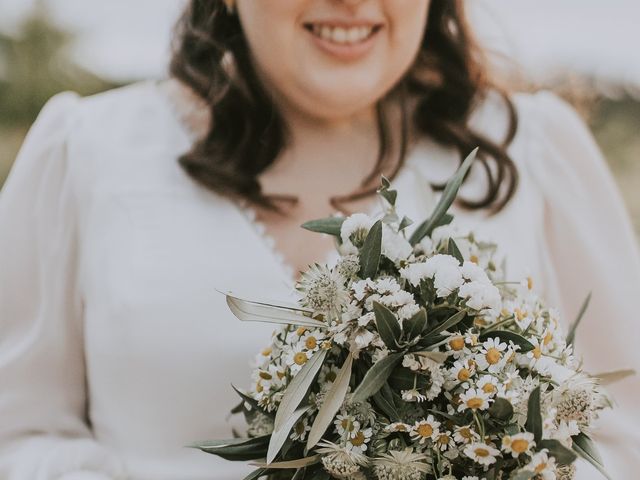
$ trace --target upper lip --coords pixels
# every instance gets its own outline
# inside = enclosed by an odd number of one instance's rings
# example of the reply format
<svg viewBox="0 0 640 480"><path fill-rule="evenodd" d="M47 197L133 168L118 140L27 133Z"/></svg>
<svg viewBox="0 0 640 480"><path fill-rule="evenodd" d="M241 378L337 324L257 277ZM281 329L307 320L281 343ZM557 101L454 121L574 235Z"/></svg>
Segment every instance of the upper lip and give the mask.
<svg viewBox="0 0 640 480"><path fill-rule="evenodd" d="M317 20L307 21L302 24L307 27L314 25L324 25L334 27L350 28L359 27L369 27L373 28L382 26L384 22L378 22L370 20L362 19L358 20L354 19L347 20L343 19L319 19Z"/></svg>

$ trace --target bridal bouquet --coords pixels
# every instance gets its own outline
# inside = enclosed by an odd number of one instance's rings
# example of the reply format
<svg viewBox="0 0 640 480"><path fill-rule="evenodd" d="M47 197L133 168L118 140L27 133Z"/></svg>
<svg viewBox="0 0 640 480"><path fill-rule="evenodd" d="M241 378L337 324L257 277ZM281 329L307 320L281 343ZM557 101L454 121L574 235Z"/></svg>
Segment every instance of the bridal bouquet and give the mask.
<svg viewBox="0 0 640 480"><path fill-rule="evenodd" d="M534 290L532 279L509 283L503 279L495 245L460 230L447 212L474 157L473 152L449 182L430 218L407 234L411 221L396 214L396 193L385 179L379 192L387 210L380 220L361 214L309 222L304 228L335 236L341 256L334 268L314 264L302 277L298 285L300 300L297 305L262 303L227 295L228 306L240 320L278 323L269 346L258 355L250 391L237 391L243 400L234 412L243 412L249 425L246 438L198 443L195 447L229 460L252 461L258 470L247 477L304 480L334 479L423 480L572 479L576 455L584 457L606 475L589 435L594 420L609 401L597 381L582 371L571 347L579 317L565 336L556 311L546 307Z"/></svg>

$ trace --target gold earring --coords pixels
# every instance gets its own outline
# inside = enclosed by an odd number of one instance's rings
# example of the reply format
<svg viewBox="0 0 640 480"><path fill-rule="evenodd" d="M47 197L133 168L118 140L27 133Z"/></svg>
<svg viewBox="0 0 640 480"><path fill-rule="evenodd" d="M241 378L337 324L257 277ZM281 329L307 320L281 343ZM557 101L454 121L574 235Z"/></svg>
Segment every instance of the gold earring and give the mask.
<svg viewBox="0 0 640 480"><path fill-rule="evenodd" d="M223 0L225 4L228 14L233 14L235 9L235 0Z"/></svg>

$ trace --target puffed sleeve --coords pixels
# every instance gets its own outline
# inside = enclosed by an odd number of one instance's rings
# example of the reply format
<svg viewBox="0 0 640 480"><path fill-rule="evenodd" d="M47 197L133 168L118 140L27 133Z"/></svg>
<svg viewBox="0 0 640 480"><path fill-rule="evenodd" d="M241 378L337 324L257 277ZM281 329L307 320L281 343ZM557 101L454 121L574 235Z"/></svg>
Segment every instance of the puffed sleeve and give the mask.
<svg viewBox="0 0 640 480"><path fill-rule="evenodd" d="M592 301L577 332L576 347L578 355L583 357L585 368L593 374L631 368L640 371L640 315L637 302L640 297L640 258L637 241L621 196L604 158L588 128L572 107L551 92L540 92L529 99L534 111L532 156L529 160L530 168L545 199L545 217L544 238L552 279L561 310L568 321L573 321L588 292L592 292ZM615 402L614 409L603 414L593 437L598 444L607 470L613 479L638 478L637 460L640 456L640 417L637 403L640 396L640 380L637 375L607 387ZM576 480L587 480L604 478L590 465L579 463Z"/></svg>
<svg viewBox="0 0 640 480"><path fill-rule="evenodd" d="M73 114L80 101L74 93L63 93L49 101L28 134L0 196L0 478L11 480L108 480L124 478L121 466L116 457L95 441L85 418L86 398L83 350L82 304L77 285L78 227L72 173L65 150Z"/></svg>

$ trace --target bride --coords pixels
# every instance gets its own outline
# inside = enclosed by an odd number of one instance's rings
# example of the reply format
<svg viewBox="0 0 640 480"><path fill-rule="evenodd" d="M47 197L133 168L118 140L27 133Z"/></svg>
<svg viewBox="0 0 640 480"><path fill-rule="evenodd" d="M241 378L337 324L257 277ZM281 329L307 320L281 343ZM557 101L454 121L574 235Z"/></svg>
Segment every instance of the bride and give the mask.
<svg viewBox="0 0 640 480"><path fill-rule="evenodd" d="M583 122L565 102L548 92L517 94L505 92L492 81L466 24L461 0L191 0L179 25L169 80L144 82L85 99L68 92L55 96L44 108L26 140L0 198L0 478L14 480L111 480L240 479L251 470L183 447L200 439L229 437L233 429L226 413L237 403L229 384L243 386L249 382L249 360L269 341L270 327L235 323L216 289L244 288L275 298L290 294L298 272L314 261L330 260L331 240L299 229L301 222L341 211L377 211L373 193L382 173L400 190L399 209L415 219L427 217L435 195L468 152L478 145L482 152L463 187L454 212L462 225L500 243L509 259L507 274L516 280L526 274L569 323L590 290L594 298L578 333L577 348L590 372L600 372L639 366L636 298L640 292L640 258L628 218L605 161ZM616 409L604 415L596 437L613 479L635 478L640 445L637 378L612 385ZM600 478L591 465L580 463L577 480Z"/></svg>

